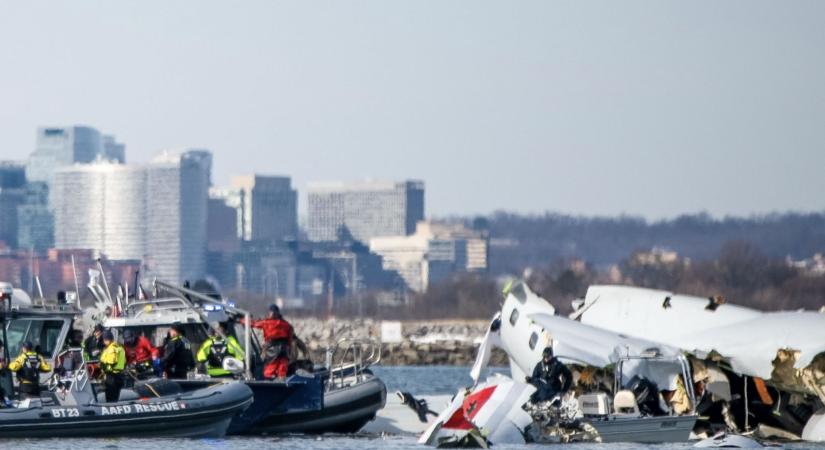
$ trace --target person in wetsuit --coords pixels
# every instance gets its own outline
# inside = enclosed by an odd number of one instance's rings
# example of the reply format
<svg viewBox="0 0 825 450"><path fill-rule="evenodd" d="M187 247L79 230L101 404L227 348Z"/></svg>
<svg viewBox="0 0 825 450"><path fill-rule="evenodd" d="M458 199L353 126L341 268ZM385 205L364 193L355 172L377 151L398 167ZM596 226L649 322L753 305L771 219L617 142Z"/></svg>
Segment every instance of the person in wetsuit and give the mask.
<svg viewBox="0 0 825 450"><path fill-rule="evenodd" d="M186 379L189 371L195 367L195 363L190 344L188 340L183 336L183 332L180 325L175 324L170 329L168 339L164 347L164 353L161 359L161 363L164 368L165 376L170 379Z"/></svg>
<svg viewBox="0 0 825 450"><path fill-rule="evenodd" d="M84 352L84 356L87 362L94 362L98 361L101 354L105 347L103 340L104 327L100 324L96 324L93 329L93 333L84 340L82 346Z"/></svg>
<svg viewBox="0 0 825 450"><path fill-rule="evenodd" d="M563 395L571 388L573 379L572 374L568 367L554 356L552 347L548 346L543 351L542 356L542 360L537 363L531 376L526 378L526 382L536 387L537 391L531 395L531 401L534 403L539 403L544 401L551 400L558 395Z"/></svg>

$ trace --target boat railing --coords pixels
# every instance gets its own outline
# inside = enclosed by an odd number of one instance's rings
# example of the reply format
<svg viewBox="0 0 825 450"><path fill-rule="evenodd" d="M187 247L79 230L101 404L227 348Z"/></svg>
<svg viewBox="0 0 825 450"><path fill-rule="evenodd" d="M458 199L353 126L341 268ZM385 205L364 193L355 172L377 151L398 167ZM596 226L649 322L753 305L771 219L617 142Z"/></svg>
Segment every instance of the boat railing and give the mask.
<svg viewBox="0 0 825 450"><path fill-rule="evenodd" d="M326 366L329 371L329 379L327 385L328 391L342 388L346 386L348 381L361 382L364 378L365 370L371 366L380 362L381 356L381 346L376 340L367 338L356 339L347 338L336 341L335 345L327 349L326 358Z"/></svg>
<svg viewBox="0 0 825 450"><path fill-rule="evenodd" d="M184 299L176 297L170 297L168 298L156 298L151 300L137 301L130 302L125 308L125 315L128 316L137 318L149 311L155 312L159 311L178 310L187 310L194 307ZM151 309L147 309L148 305Z"/></svg>
<svg viewBox="0 0 825 450"><path fill-rule="evenodd" d="M90 384L91 378L86 360L81 348L69 348L60 352L55 359L56 365L54 373L48 382L48 390L56 395L56 399L62 404L87 404L96 401ZM59 361L61 367L67 371L62 377L57 372ZM71 361L71 366L67 367L67 361Z"/></svg>

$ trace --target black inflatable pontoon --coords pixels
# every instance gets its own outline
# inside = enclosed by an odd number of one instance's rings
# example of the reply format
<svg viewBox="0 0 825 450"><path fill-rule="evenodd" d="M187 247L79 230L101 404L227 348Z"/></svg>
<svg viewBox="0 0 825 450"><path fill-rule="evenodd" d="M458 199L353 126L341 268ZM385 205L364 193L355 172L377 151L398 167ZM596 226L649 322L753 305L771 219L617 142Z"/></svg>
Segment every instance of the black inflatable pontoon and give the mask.
<svg viewBox="0 0 825 450"><path fill-rule="evenodd" d="M0 438L75 437L114 437L129 436L152 437L220 437L224 435L232 419L252 403L252 391L240 382L218 384L193 391L150 398L138 396L134 391L124 390L120 399L133 398L113 403L98 403L87 382L83 389L71 388L63 392L47 392L39 399L24 400L15 407L0 409Z"/></svg>

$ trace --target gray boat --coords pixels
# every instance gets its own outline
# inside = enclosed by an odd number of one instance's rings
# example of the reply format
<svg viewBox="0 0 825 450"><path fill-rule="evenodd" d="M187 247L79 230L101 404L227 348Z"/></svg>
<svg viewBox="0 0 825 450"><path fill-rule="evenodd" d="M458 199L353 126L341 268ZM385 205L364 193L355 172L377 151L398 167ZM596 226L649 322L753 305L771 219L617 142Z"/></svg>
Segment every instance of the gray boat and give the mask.
<svg viewBox="0 0 825 450"><path fill-rule="evenodd" d="M0 324L4 343L3 352L6 359L18 353L22 342L29 341L34 342L37 350L55 371L41 374L41 393L39 397L16 400L0 409L0 438L109 437L135 436L168 437L220 437L225 435L232 420L249 407L253 400L253 392L245 385L238 382L214 384L186 392L179 386L162 380L150 381L122 391L118 402L104 402L102 394L90 378L90 372L80 348L64 348L74 320L80 312L75 305L65 303L33 302L26 296L18 293L17 300L10 289L5 289L0 300ZM0 385L7 398L14 399L13 378L7 369L0 372Z"/></svg>
<svg viewBox="0 0 825 450"><path fill-rule="evenodd" d="M626 416L613 415L595 419L589 419L588 423L596 429L602 443L621 442L650 443L677 442L687 442L696 421L697 416L665 416L661 417L641 416Z"/></svg>

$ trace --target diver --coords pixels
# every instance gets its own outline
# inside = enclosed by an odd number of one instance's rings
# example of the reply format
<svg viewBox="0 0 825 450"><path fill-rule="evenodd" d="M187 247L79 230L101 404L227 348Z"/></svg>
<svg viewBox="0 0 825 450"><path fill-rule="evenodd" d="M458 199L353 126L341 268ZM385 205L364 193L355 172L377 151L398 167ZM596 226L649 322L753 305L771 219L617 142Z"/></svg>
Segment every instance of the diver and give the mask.
<svg viewBox="0 0 825 450"><path fill-rule="evenodd" d="M50 372L51 368L43 357L43 356L36 352L31 342L27 341L22 344L20 355L13 361L9 365L9 370L17 373L19 384L19 396L21 399L28 398L39 398L40 394L40 383L39 374Z"/></svg>
<svg viewBox="0 0 825 450"><path fill-rule="evenodd" d="M226 357L233 357L240 361L244 360L244 354L242 349L235 337L227 334L225 324L214 324L211 328L211 336L204 341L197 354L196 359L197 363L205 363L207 369L207 373L212 377L231 377L233 373L223 368L223 362Z"/></svg>
<svg viewBox="0 0 825 450"><path fill-rule="evenodd" d="M267 379L283 379L288 375L289 361L289 351L293 342L305 355L309 355L306 345L296 337L292 325L283 318L277 305L273 304L269 308L268 318L254 321L249 326L262 330L265 343L264 354L264 364L263 376Z"/></svg>
<svg viewBox="0 0 825 450"><path fill-rule="evenodd" d="M547 346L542 353L542 360L536 364L531 376L526 378L526 382L536 387L538 390L531 395L531 402L535 404L545 401L551 400L558 395L563 395L571 388L573 379L571 371L560 361L554 356L552 346Z"/></svg>
<svg viewBox="0 0 825 450"><path fill-rule="evenodd" d="M102 351L105 347L102 336L104 331L102 324L95 324L92 335L88 336L83 342L82 348L83 348L85 360L88 362L94 362L98 360Z"/></svg>
<svg viewBox="0 0 825 450"><path fill-rule="evenodd" d="M112 332L107 330L102 335L105 346L106 346L100 356L100 365L104 375L104 381L106 402L115 402L119 400L120 392L124 385L124 371L126 364L126 355L122 346L115 341Z"/></svg>
<svg viewBox="0 0 825 450"><path fill-rule="evenodd" d="M173 379L186 379L189 371L195 367L195 365L190 343L183 335L182 327L178 324L175 324L170 327L168 338L164 348L164 354L160 361L163 367L166 378Z"/></svg>
<svg viewBox="0 0 825 450"><path fill-rule="evenodd" d="M132 377L138 380L142 380L150 378L154 375L153 366L153 359L156 359L156 350L145 336L136 334L133 330L127 329L123 331L123 346L126 356L126 364Z"/></svg>

